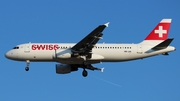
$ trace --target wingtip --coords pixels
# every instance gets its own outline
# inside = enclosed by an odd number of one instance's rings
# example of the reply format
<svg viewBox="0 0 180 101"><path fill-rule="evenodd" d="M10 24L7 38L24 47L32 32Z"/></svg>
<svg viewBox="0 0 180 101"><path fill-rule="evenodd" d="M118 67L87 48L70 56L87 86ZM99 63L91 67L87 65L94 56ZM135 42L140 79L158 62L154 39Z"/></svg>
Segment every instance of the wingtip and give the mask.
<svg viewBox="0 0 180 101"><path fill-rule="evenodd" d="M104 24L107 28L110 22L108 22Z"/></svg>
<svg viewBox="0 0 180 101"><path fill-rule="evenodd" d="M101 72L104 72L104 68L101 68Z"/></svg>

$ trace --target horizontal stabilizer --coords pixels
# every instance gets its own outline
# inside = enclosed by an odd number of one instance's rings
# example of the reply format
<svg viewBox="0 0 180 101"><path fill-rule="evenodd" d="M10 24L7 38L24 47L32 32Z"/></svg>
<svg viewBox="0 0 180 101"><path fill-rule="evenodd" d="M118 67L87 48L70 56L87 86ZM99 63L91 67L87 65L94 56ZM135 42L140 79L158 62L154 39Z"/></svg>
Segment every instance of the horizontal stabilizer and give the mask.
<svg viewBox="0 0 180 101"><path fill-rule="evenodd" d="M169 45L173 40L173 38L168 38L170 39L167 39L159 44L152 48L154 50L158 50L167 48Z"/></svg>

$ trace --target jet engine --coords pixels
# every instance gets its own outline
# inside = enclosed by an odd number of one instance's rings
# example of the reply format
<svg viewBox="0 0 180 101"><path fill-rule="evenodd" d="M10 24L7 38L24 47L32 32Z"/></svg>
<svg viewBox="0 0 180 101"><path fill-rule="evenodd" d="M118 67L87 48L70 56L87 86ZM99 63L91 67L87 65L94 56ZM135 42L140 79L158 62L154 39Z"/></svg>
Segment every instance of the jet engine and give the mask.
<svg viewBox="0 0 180 101"><path fill-rule="evenodd" d="M77 71L79 69L76 67L71 66L73 65L65 64L56 64L56 73L59 74L65 74L69 73L73 71Z"/></svg>

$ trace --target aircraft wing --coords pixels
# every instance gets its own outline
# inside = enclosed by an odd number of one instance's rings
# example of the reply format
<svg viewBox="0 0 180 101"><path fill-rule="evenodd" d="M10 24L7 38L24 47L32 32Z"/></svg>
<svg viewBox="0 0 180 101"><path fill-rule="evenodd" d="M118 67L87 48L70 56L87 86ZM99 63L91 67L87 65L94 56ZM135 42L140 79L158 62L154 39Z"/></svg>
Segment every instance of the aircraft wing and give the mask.
<svg viewBox="0 0 180 101"><path fill-rule="evenodd" d="M79 42L71 48L73 53L77 53L83 55L89 55L87 54L92 52L92 49L94 46L99 40L100 39L101 39L103 35L102 32L106 27L108 27L109 22L103 25L100 25L96 28L84 38Z"/></svg>

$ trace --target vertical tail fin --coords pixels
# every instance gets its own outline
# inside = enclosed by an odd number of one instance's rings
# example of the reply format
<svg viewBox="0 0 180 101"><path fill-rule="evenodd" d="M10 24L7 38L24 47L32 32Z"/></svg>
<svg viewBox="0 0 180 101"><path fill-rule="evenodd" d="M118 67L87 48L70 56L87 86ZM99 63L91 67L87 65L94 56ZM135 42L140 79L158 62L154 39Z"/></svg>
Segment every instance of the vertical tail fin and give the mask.
<svg viewBox="0 0 180 101"><path fill-rule="evenodd" d="M143 42L140 43L144 43L148 42L148 43L152 42L154 42L152 43L157 42L157 44L167 39L168 38L168 34L171 22L172 19L163 19L159 22L161 23L158 23L158 24L151 32L145 39Z"/></svg>

